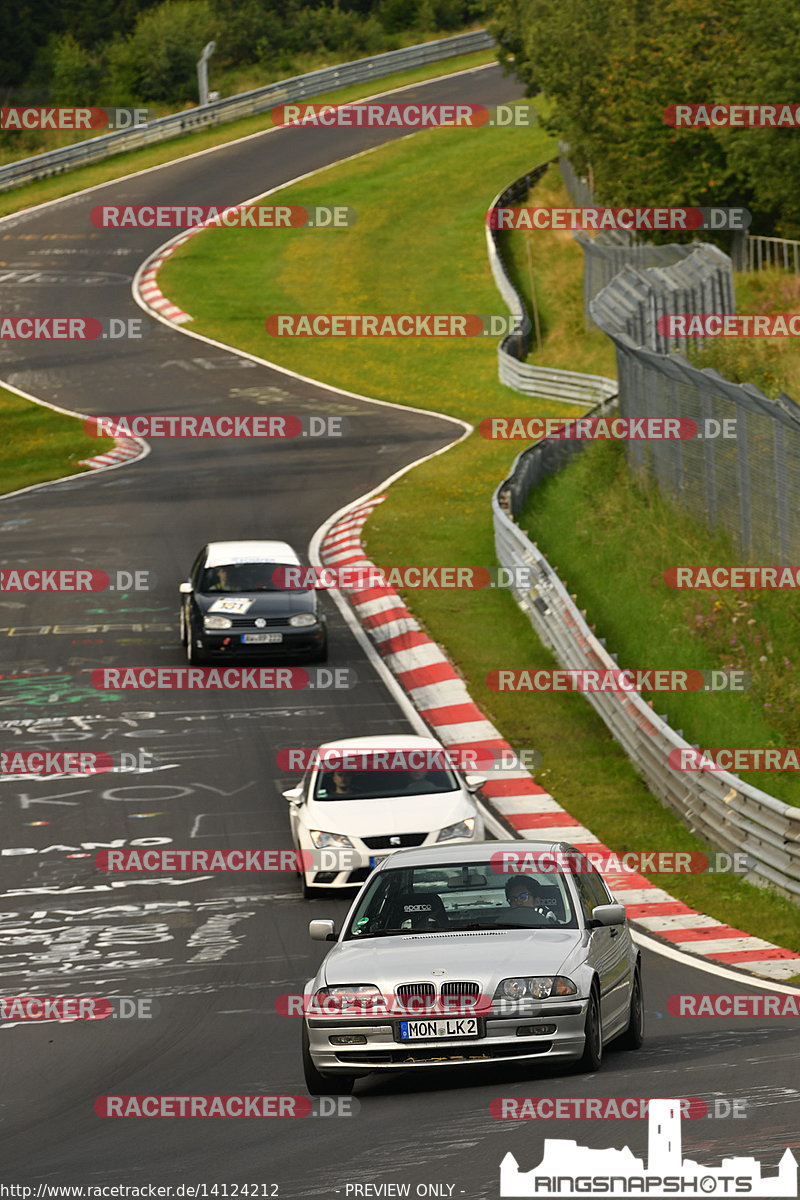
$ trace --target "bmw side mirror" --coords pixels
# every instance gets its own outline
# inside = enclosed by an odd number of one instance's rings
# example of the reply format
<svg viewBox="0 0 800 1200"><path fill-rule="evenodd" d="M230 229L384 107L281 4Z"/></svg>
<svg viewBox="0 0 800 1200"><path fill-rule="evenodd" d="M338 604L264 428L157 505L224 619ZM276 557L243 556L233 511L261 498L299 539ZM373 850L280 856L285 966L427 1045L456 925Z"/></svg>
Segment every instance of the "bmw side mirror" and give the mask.
<svg viewBox="0 0 800 1200"><path fill-rule="evenodd" d="M312 940L321 941L335 941L337 936L335 930L335 924L333 920L321 919L316 919L309 922L309 934Z"/></svg>
<svg viewBox="0 0 800 1200"><path fill-rule="evenodd" d="M589 928L608 927L624 924L626 919L625 909L623 905L613 903L594 907L592 911L592 918L587 924Z"/></svg>

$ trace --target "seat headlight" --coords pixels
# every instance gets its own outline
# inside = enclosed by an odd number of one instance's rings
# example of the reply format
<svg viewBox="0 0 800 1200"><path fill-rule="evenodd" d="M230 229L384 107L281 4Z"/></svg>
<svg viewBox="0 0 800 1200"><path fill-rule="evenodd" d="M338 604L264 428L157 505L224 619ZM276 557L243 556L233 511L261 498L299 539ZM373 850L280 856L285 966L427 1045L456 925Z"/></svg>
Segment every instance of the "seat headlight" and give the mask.
<svg viewBox="0 0 800 1200"><path fill-rule="evenodd" d="M225 616L217 615L208 615L204 617L203 625L205 630L224 630L232 628L232 623L231 619Z"/></svg>
<svg viewBox="0 0 800 1200"><path fill-rule="evenodd" d="M289 618L288 624L293 627L309 627L317 624L317 619L315 615L311 613L299 613Z"/></svg>
<svg viewBox="0 0 800 1200"><path fill-rule="evenodd" d="M560 996L570 996L577 995L578 990L575 984L571 979L561 976L546 976L544 977L513 977L501 981L496 990L494 998L511 1000L530 999L545 999Z"/></svg>
<svg viewBox="0 0 800 1200"><path fill-rule="evenodd" d="M352 848L353 845L349 838L345 835L315 830L308 831L315 848Z"/></svg>
<svg viewBox="0 0 800 1200"><path fill-rule="evenodd" d="M437 841L438 842L460 838L469 838L473 836L475 825L475 817L470 817L442 829L438 834Z"/></svg>

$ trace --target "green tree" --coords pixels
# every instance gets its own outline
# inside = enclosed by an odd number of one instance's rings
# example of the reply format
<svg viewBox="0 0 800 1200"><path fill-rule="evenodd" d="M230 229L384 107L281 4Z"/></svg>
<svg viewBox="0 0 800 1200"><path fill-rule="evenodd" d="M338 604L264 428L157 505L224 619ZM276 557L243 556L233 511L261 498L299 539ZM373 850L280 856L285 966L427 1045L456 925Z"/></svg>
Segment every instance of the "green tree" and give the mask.
<svg viewBox="0 0 800 1200"><path fill-rule="evenodd" d="M216 30L212 10L207 0L167 0L167 2L139 15L131 36L113 43L109 51L113 91L139 101L159 101L178 104L197 100L196 63L205 44L214 38Z"/></svg>

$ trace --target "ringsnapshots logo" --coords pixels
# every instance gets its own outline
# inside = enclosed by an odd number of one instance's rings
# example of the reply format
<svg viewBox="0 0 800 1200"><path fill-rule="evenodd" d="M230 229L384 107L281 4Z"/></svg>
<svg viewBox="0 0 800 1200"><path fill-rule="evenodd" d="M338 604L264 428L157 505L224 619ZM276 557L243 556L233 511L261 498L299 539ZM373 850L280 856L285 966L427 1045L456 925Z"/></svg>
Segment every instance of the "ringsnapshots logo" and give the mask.
<svg viewBox="0 0 800 1200"><path fill-rule="evenodd" d="M721 421L711 418L698 422L690 418L661 418L589 417L570 420L530 417L485 417L479 423L479 434L486 440L538 441L545 440L574 441L598 441L602 440L631 441L713 440L720 437L728 439L736 437L736 418L727 418Z"/></svg>
<svg viewBox="0 0 800 1200"><path fill-rule="evenodd" d="M619 1150L579 1146L574 1139L545 1139L541 1163L530 1171L521 1171L516 1157L509 1151L500 1164L500 1197L536 1197L542 1200L580 1195L627 1196L645 1196L658 1200L679 1196L720 1196L743 1195L775 1199L797 1196L797 1161L789 1148L783 1153L775 1175L763 1177L761 1163L753 1157L737 1156L723 1159L719 1167L709 1167L682 1156L681 1117L681 1099L651 1099L648 1112L648 1162L634 1156L628 1147Z"/></svg>
<svg viewBox="0 0 800 1200"><path fill-rule="evenodd" d="M356 223L356 211L347 205L319 205L313 206L289 205L238 204L224 207L205 205L98 205L91 210L90 219L93 226L102 229L184 229L205 228L296 229L302 228L331 229L349 228Z"/></svg>
<svg viewBox="0 0 800 1200"><path fill-rule="evenodd" d="M130 129L144 125L150 120L148 109L132 108L30 107L15 106L0 108L0 130L7 131L39 130L86 131Z"/></svg>
<svg viewBox="0 0 800 1200"><path fill-rule="evenodd" d="M0 569L0 593L94 593L106 591L150 591L156 586L157 581L153 572L144 569L122 570L105 570L97 568L25 568L5 567Z"/></svg>
<svg viewBox="0 0 800 1200"><path fill-rule="evenodd" d="M559 668L536 670L491 670L486 677L486 687L495 692L680 692L719 691L742 692L751 687L752 677L744 670L654 669L631 669Z"/></svg>
<svg viewBox="0 0 800 1200"><path fill-rule="evenodd" d="M277 337L361 338L366 337L434 338L457 338L498 337L514 331L517 320L511 315L490 314L374 313L343 314L295 313L291 314L272 314L265 320L266 334Z"/></svg>
<svg viewBox="0 0 800 1200"><path fill-rule="evenodd" d="M403 128L415 130L452 126L465 127L532 127L537 119L534 110L528 105L500 105L492 108L479 104L432 104L379 102L339 104L286 104L277 106L271 110L272 122L278 126L297 126L315 128Z"/></svg>
<svg viewBox="0 0 800 1200"><path fill-rule="evenodd" d="M800 336L800 314L793 313L762 314L684 313L680 314L665 314L657 318L656 327L659 334L674 339L697 338L732 338L736 337L753 338L793 337Z"/></svg>
<svg viewBox="0 0 800 1200"><path fill-rule="evenodd" d="M247 668L243 667L199 668L124 667L120 668L98 668L90 672L91 686L102 691L236 691L349 690L358 684L356 673L353 668Z"/></svg>
<svg viewBox="0 0 800 1200"><path fill-rule="evenodd" d="M214 438L223 439L240 438L276 440L302 438L340 438L346 436L348 429L347 417L323 415L236 415L220 414L198 415L141 415L125 416L95 416L84 419L84 432L91 437L132 438Z"/></svg>
<svg viewBox="0 0 800 1200"><path fill-rule="evenodd" d="M95 317L53 317L49 316L17 317L0 315L0 341L74 341L115 340L141 340L146 336L147 328L143 318Z"/></svg>
<svg viewBox="0 0 800 1200"><path fill-rule="evenodd" d="M617 231L638 232L712 230L746 230L751 224L752 214L745 208L674 207L584 207L504 207L496 206L486 211L487 228L498 231L527 230L563 230L588 232Z"/></svg>

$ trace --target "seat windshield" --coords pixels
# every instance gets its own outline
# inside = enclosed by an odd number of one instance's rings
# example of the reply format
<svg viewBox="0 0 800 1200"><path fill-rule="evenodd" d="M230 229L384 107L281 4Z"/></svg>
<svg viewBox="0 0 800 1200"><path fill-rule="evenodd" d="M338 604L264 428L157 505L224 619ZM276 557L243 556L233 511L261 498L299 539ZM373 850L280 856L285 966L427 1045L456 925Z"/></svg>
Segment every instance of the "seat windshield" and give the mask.
<svg viewBox="0 0 800 1200"><path fill-rule="evenodd" d="M461 787L453 771L443 769L426 771L394 770L361 770L321 771L317 776L314 787L314 798L321 801L376 800L434 793L452 793Z"/></svg>
<svg viewBox="0 0 800 1200"><path fill-rule="evenodd" d="M444 932L513 929L578 929L578 922L564 873L511 875L498 869L490 861L408 868L389 868L376 872L353 914L345 933L345 940ZM510 879L517 881L509 887L512 895L506 894Z"/></svg>

